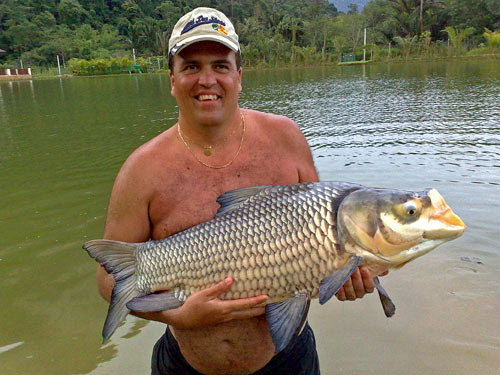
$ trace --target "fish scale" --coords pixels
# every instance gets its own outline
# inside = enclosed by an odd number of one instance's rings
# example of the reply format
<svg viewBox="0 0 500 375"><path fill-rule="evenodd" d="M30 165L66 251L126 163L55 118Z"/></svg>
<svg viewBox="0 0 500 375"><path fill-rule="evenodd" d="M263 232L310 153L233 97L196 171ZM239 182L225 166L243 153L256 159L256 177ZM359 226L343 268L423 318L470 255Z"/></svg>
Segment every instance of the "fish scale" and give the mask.
<svg viewBox="0 0 500 375"><path fill-rule="evenodd" d="M332 242L335 240L321 230L329 225L327 217L318 213L326 212L331 205L331 195L316 191L315 199L306 198L307 186L291 186L288 190L264 195L263 200L258 196L250 198L247 203L238 210L219 217L164 240L147 242L137 248L136 252L137 262L136 270L138 290L146 294L161 290L170 290L177 287L184 298L229 276L234 278L234 286L220 298L225 299L235 299L257 294L267 294L270 298L270 302L283 299L293 293L313 289L312 295L317 296L321 279L329 275L333 270L333 261L336 254L327 251L324 245L325 238ZM266 248L268 257L263 257L259 272L254 272L257 262L257 257L261 252ZM296 235L297 228L302 228L302 237L308 240L302 243ZM159 255L154 262L150 257L151 252ZM269 226L273 228L275 235L267 234ZM275 218L271 224L266 223L270 215ZM311 283L311 275L315 275L316 283ZM260 282L262 274L270 275ZM165 279L158 275L169 275ZM258 290L252 287L258 283ZM200 259L204 259L207 265L202 263ZM259 204L251 204L257 200Z"/></svg>

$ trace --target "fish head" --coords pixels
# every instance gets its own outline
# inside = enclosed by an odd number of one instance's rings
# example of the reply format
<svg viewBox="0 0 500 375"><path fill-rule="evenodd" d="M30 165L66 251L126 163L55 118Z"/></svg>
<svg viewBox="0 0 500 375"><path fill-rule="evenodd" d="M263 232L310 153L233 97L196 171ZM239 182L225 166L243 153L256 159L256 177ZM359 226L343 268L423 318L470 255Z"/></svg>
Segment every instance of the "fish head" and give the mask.
<svg viewBox="0 0 500 375"><path fill-rule="evenodd" d="M459 237L465 231L465 224L450 208L436 189L432 189L422 192L411 192L382 189L360 189L349 194L343 201L339 207L337 220L339 237L347 251L363 257L368 262L373 262L385 264L390 268L397 268L426 253L443 243Z"/></svg>

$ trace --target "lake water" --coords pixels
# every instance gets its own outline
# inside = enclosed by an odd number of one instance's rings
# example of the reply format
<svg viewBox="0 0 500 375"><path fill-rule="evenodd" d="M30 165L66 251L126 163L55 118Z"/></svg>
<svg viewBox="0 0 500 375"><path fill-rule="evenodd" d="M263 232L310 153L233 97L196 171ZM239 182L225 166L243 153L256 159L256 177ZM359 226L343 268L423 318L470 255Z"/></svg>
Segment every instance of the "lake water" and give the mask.
<svg viewBox="0 0 500 375"><path fill-rule="evenodd" d="M345 180L371 186L418 190L435 186L468 227L465 235L381 279L397 307L396 316L386 319L375 293L355 302L331 301L323 307L313 301L309 320L315 331L323 374L499 374L500 361L500 60L494 60L341 67L321 67L287 70L244 71L241 106L286 115L298 123L310 143L321 180ZM130 316L106 345L101 346L101 331L108 305L98 297L95 285L95 264L81 248L84 241L101 237L111 187L122 162L137 147L175 123L177 114L167 75L128 76L61 79L38 81L0 82L0 374L148 374L151 348L164 326Z"/></svg>

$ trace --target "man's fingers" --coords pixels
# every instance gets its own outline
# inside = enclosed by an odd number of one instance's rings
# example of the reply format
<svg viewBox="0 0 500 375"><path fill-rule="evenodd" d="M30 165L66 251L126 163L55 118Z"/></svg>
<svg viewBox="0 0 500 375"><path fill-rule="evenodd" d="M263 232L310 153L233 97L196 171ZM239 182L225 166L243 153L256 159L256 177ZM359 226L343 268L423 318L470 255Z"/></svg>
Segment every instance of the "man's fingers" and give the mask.
<svg viewBox="0 0 500 375"><path fill-rule="evenodd" d="M227 310L231 312L227 315L227 320L238 319L245 319L255 317L261 315L265 313L265 306L257 306L267 301L268 297L267 295L262 295L243 299L223 301L222 302Z"/></svg>
<svg viewBox="0 0 500 375"><path fill-rule="evenodd" d="M356 298L356 294L353 286L352 279L352 275L351 278L348 279L343 286L344 291L346 299L352 301L354 301ZM359 272L357 269L355 272Z"/></svg>
<svg viewBox="0 0 500 375"><path fill-rule="evenodd" d="M230 277L226 277L223 281L218 283L211 287L204 289L203 292L206 296L215 298L228 291L233 283L233 279Z"/></svg>
<svg viewBox="0 0 500 375"><path fill-rule="evenodd" d="M351 277L351 281L352 283L355 296L353 297L357 298L361 298L366 294L365 287L361 273L359 267L353 274Z"/></svg>
<svg viewBox="0 0 500 375"><path fill-rule="evenodd" d="M360 271L362 279L362 283L364 284L364 291L367 293L373 293L375 286L373 279L369 270L365 267L360 267Z"/></svg>
<svg viewBox="0 0 500 375"><path fill-rule="evenodd" d="M374 293L375 285L369 269L363 266L356 269L351 276L339 290L336 295L339 300L342 301L348 300L353 301L359 298L363 298L365 294L370 293Z"/></svg>
<svg viewBox="0 0 500 375"><path fill-rule="evenodd" d="M233 312L246 310L253 308L258 305L268 300L268 295L261 295L259 296L242 299L231 300L223 301L222 302L228 310Z"/></svg>
<svg viewBox="0 0 500 375"><path fill-rule="evenodd" d="M337 293L336 296L340 301L345 301L346 299L346 297L345 292L343 287L341 287Z"/></svg>

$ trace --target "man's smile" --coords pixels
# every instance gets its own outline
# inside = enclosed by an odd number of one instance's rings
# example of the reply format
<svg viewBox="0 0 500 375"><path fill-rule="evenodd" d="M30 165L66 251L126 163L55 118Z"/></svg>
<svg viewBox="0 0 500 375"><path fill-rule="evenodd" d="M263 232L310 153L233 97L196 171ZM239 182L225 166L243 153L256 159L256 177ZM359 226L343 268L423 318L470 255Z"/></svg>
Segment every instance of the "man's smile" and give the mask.
<svg viewBox="0 0 500 375"><path fill-rule="evenodd" d="M219 99L220 97L216 95L210 94L211 95L205 94L203 95L199 95L195 97L198 101L214 101Z"/></svg>

